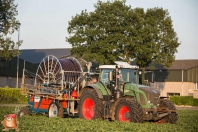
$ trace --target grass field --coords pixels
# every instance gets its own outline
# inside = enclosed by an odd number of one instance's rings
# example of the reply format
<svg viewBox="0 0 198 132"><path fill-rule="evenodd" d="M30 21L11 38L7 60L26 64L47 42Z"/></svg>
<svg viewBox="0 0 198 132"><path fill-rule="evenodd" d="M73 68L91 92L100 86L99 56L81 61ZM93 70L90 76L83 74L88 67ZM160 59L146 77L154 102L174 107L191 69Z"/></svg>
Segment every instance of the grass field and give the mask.
<svg viewBox="0 0 198 132"><path fill-rule="evenodd" d="M84 131L111 132L119 132L123 131L138 132L198 132L198 111L196 110L178 110L178 120L177 124L163 124L159 125L149 122L145 122L140 124L138 123L127 123L115 121L102 120L102 119L87 121L83 119L75 118L49 118L45 116L39 115L26 116L22 117L18 117L17 119L19 122L19 131L22 132L69 132L74 131L79 132ZM0 122L3 121L5 115L13 113L14 109L14 107L0 107ZM0 131L4 128L2 124L0 126ZM11 131L9 132L13 131L15 130L9 130Z"/></svg>

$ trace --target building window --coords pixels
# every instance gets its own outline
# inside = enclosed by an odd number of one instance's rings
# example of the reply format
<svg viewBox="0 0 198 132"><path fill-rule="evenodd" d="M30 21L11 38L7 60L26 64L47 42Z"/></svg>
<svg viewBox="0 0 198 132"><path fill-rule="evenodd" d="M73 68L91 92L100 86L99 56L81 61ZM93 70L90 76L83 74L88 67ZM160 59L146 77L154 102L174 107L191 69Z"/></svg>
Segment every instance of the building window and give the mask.
<svg viewBox="0 0 198 132"><path fill-rule="evenodd" d="M188 93L188 96L193 96L193 93Z"/></svg>
<svg viewBox="0 0 198 132"><path fill-rule="evenodd" d="M170 96L180 96L180 93L167 93L168 98Z"/></svg>

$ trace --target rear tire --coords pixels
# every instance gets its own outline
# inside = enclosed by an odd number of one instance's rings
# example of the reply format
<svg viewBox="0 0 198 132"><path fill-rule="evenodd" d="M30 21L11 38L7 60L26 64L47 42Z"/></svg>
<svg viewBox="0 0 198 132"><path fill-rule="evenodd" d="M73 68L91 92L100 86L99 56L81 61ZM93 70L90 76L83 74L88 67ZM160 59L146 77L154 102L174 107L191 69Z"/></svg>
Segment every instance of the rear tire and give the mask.
<svg viewBox="0 0 198 132"><path fill-rule="evenodd" d="M78 112L79 117L87 120L91 120L95 119L103 117L102 116L102 100L100 99L99 98L95 90L93 89L85 89L80 98L78 109L79 114Z"/></svg>
<svg viewBox="0 0 198 132"><path fill-rule="evenodd" d="M62 118L64 113L64 110L61 102L55 102L57 103L53 102L52 102L49 107L48 110L48 117L58 117Z"/></svg>
<svg viewBox="0 0 198 132"><path fill-rule="evenodd" d="M22 107L19 112L18 115L21 117L27 115L31 114L30 113L29 109L27 108L29 107Z"/></svg>
<svg viewBox="0 0 198 132"><path fill-rule="evenodd" d="M124 98L120 100L117 105L116 108L115 114L116 120L123 122L127 122L142 123L143 121L143 111L139 103L134 100L130 99L124 99Z"/></svg>
<svg viewBox="0 0 198 132"><path fill-rule="evenodd" d="M171 113L165 117L160 120L154 123L159 124L167 123L176 124L176 123L178 119L177 116L179 115L175 112L173 112ZM169 109L170 110L176 110L176 108L172 102L168 100L163 100L160 102L160 106L158 107L165 107Z"/></svg>

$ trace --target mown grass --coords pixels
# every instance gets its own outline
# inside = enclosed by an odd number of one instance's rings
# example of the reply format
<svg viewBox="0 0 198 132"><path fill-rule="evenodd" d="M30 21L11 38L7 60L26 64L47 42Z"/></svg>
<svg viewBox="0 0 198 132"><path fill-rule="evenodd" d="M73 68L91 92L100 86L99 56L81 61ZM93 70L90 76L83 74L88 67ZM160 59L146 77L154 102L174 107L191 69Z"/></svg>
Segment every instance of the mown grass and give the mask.
<svg viewBox="0 0 198 132"><path fill-rule="evenodd" d="M71 118L49 118L45 116L40 115L36 115L20 117L17 118L20 124L19 125L20 132L74 132L72 131L79 132L83 131L110 132L117 132L126 131L133 132L131 131L138 132L197 132L198 130L198 111L196 110L178 110L178 120L177 124L164 124L158 125L151 122L145 122L140 124L138 123L127 123L115 121L102 120L102 119L88 121L83 119L75 118L69 117ZM9 114L13 112L15 108L13 107L0 107L0 121L3 121L5 115ZM3 125L0 125L0 132L3 128ZM11 130L9 131L13 131L15 130Z"/></svg>

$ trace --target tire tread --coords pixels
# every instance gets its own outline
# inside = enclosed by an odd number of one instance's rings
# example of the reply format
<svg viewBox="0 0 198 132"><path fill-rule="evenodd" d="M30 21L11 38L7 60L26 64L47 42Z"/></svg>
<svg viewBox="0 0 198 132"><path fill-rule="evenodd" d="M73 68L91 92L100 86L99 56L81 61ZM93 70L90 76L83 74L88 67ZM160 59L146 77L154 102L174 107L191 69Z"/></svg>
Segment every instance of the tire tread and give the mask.
<svg viewBox="0 0 198 132"><path fill-rule="evenodd" d="M93 99L95 102L97 106L96 105L97 109L95 112L97 114L95 115L94 116L92 119L97 119L102 117L102 101L98 96L95 90L94 89L86 88L82 94L80 98L79 104L78 106L78 110L79 114L78 112L80 118L84 118L83 116L82 109L82 105L85 97L88 97L93 98Z"/></svg>
<svg viewBox="0 0 198 132"><path fill-rule="evenodd" d="M165 122L167 123L176 124L176 123L178 119L178 114L175 112L170 113L168 116L165 117ZM170 110L176 110L176 108L172 102L168 100L163 100L160 105L160 107L166 107Z"/></svg>
<svg viewBox="0 0 198 132"><path fill-rule="evenodd" d="M142 123L143 121L143 112L142 108L138 102L132 99L128 99L124 98L122 99L121 99L118 103L116 107L116 113L115 111L116 115L116 119L119 120L118 117L118 108L120 105L127 104L127 108L128 106L130 110L132 110L131 113L132 111L132 115L130 121L136 123Z"/></svg>

